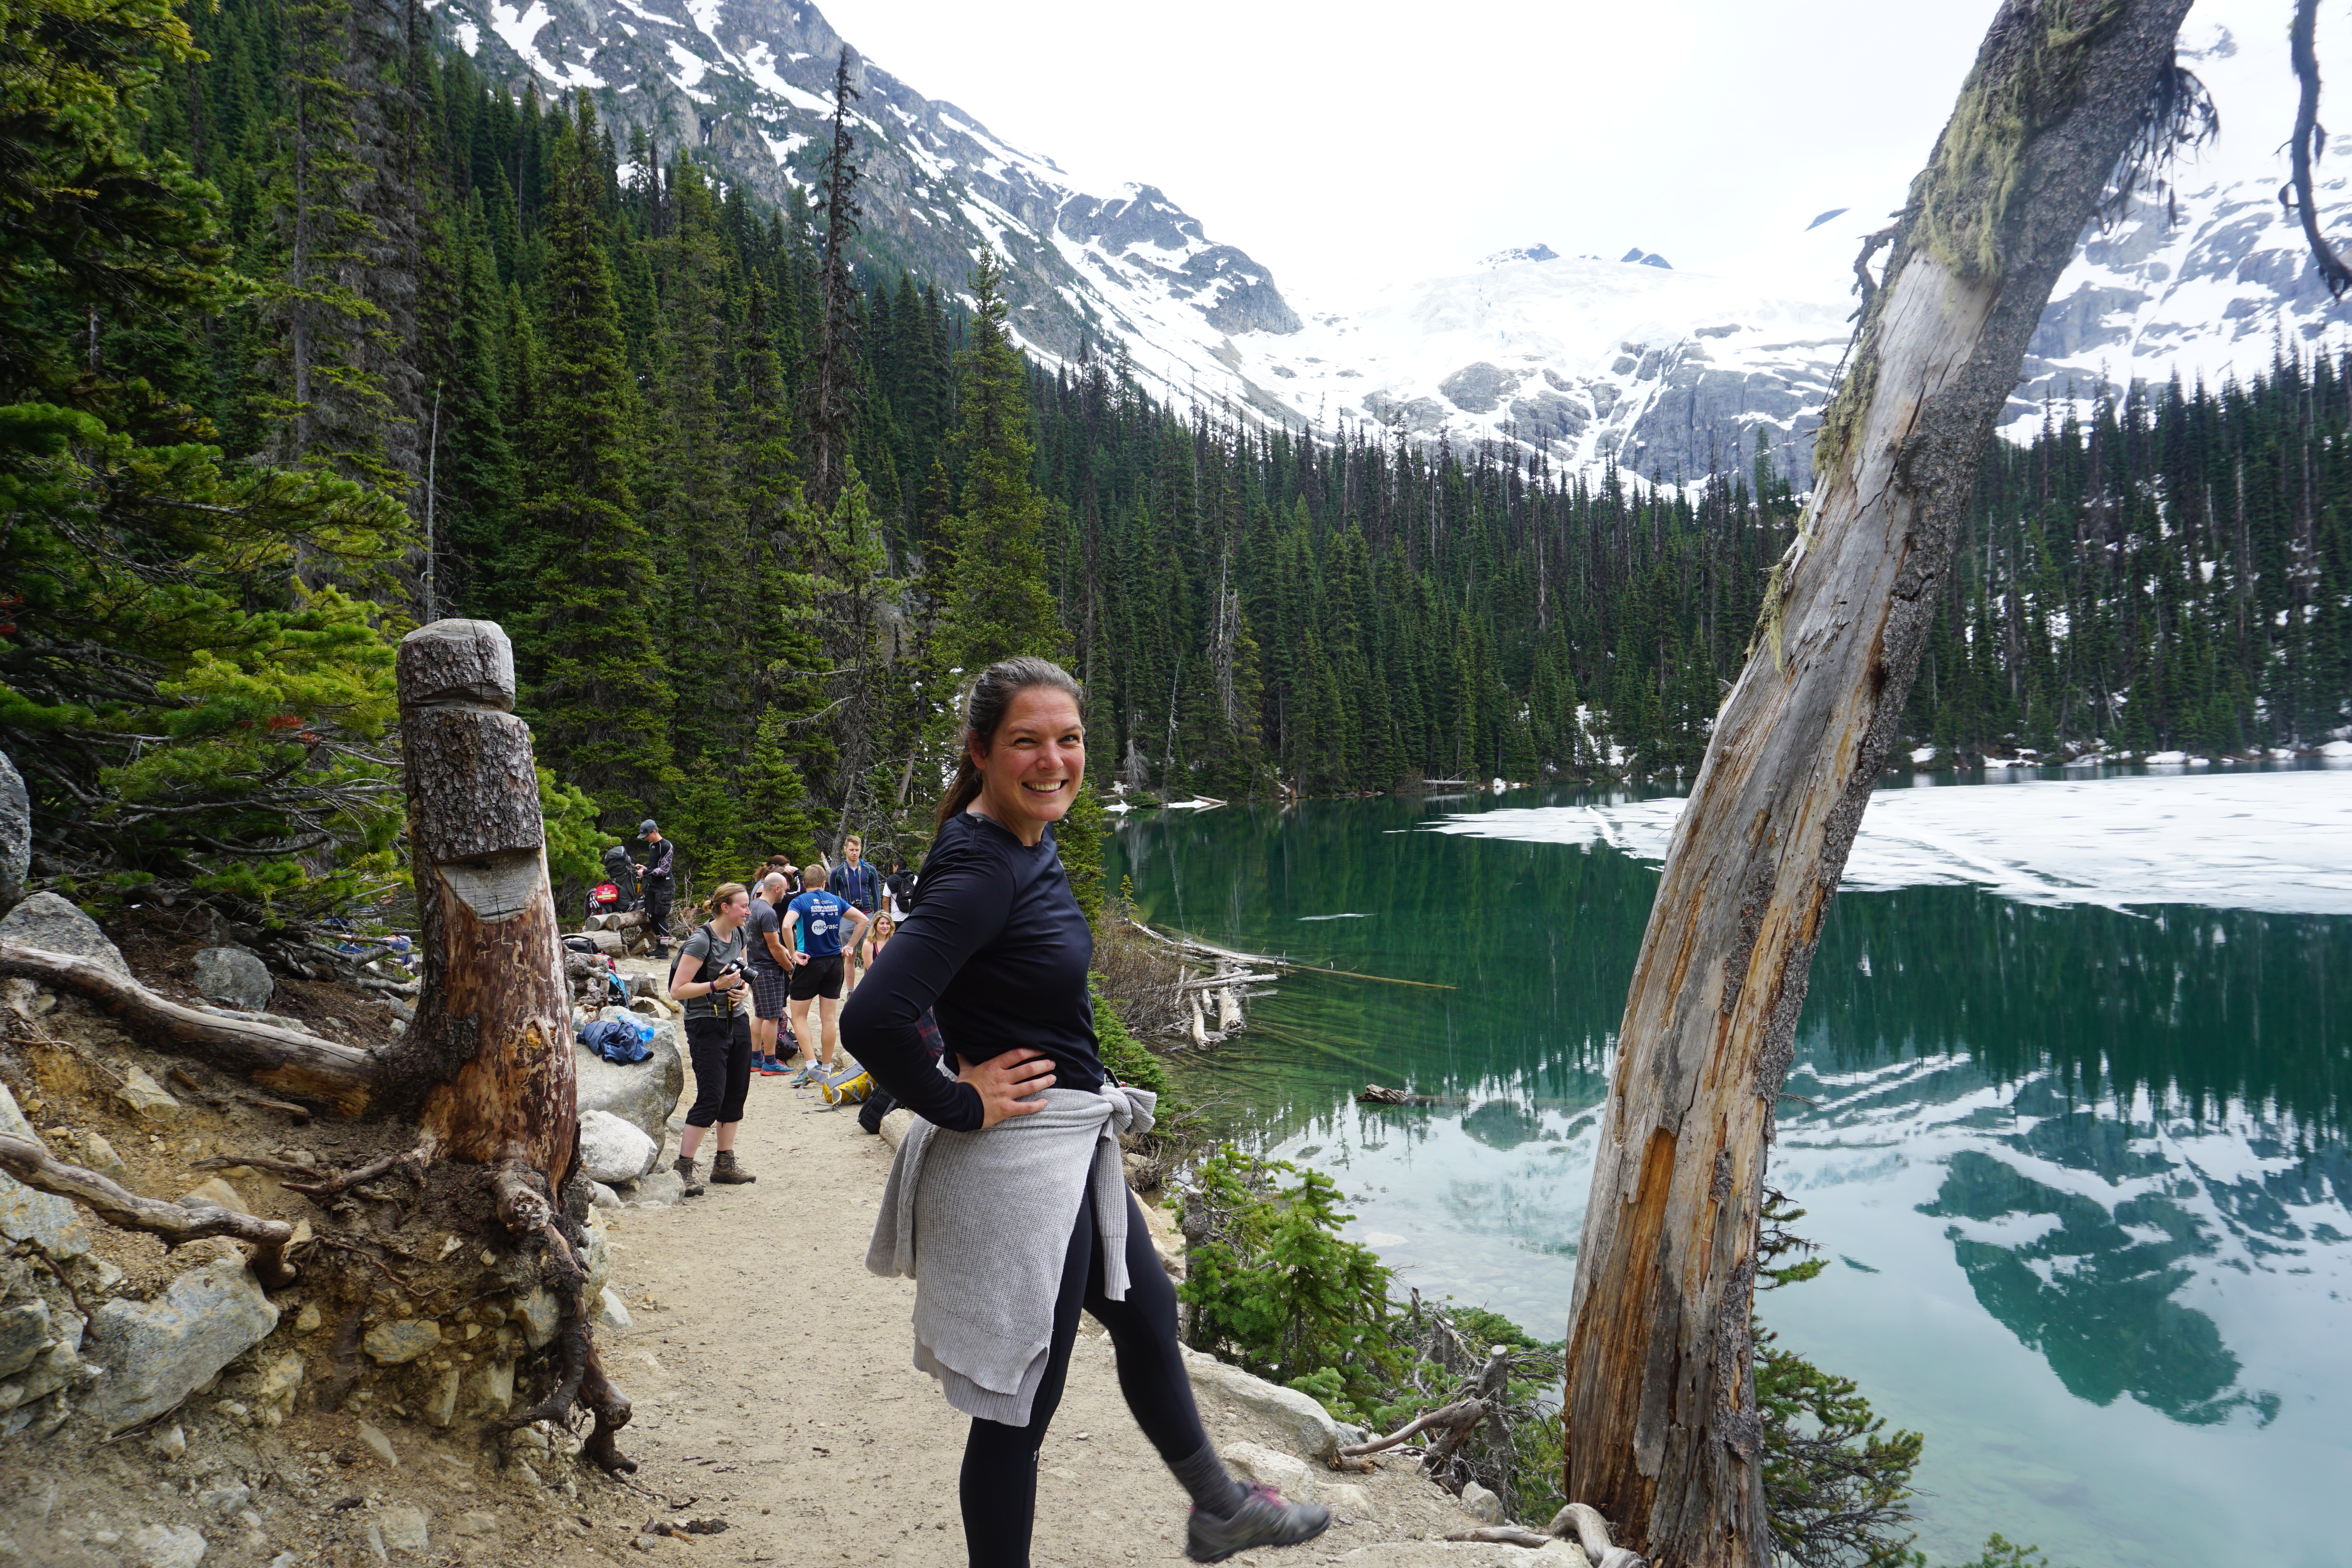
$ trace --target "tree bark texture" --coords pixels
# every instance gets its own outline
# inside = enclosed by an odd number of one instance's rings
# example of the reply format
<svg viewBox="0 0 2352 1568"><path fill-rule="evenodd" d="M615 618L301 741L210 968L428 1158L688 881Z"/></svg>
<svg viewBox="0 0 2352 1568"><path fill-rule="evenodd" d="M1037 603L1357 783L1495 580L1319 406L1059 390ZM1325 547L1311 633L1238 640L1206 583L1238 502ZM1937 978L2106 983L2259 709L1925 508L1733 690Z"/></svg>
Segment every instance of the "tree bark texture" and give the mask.
<svg viewBox="0 0 2352 1568"><path fill-rule="evenodd" d="M1980 458L2047 301L2140 121L2189 0L2005 0L1949 120L1893 230L1882 284L1867 276L1858 344L1817 440L1815 491L1790 551L1774 571L1748 661L1717 717L1706 757L1671 843L1628 998L1576 1277L1568 1355L1566 1496L1598 1508L1653 1563L1769 1566L1750 1332L1760 1181L1821 923L1905 706Z"/></svg>
<svg viewBox="0 0 2352 1568"><path fill-rule="evenodd" d="M572 1163L577 1113L572 1030L529 727L512 713L515 688L510 644L494 623L450 619L410 632L398 650L397 679L409 805L409 834L425 957L423 993L412 1027L392 1053L392 1081L418 1086L417 1123L448 1158L491 1166L516 1163L545 1177L550 1194L560 1193Z"/></svg>
<svg viewBox="0 0 2352 1568"><path fill-rule="evenodd" d="M143 1045L181 1051L248 1076L250 1079L300 1100L324 1105L341 1116L357 1116L366 1110L382 1082L379 1059L364 1050L240 1016L205 1011L173 1003L136 982L79 957L0 941L0 977L26 979L76 992L135 1030Z"/></svg>

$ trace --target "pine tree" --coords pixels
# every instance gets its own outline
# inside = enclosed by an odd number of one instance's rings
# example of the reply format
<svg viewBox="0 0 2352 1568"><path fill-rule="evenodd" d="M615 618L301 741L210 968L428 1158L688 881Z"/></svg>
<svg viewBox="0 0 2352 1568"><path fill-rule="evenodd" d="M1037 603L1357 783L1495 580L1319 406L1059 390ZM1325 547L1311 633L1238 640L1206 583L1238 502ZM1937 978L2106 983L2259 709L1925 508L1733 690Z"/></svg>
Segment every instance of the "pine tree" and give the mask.
<svg viewBox="0 0 2352 1568"><path fill-rule="evenodd" d="M535 542L538 608L520 650L540 754L599 798L608 818L625 822L645 813L676 777L669 734L673 696L653 631L659 574L629 481L634 404L604 239L593 109L583 96L570 127L557 118L551 166L551 200L544 218L549 257L542 283L547 307L533 415L522 441L530 475L520 520Z"/></svg>
<svg viewBox="0 0 2352 1568"><path fill-rule="evenodd" d="M1022 653L1066 658L1066 640L1047 586L1043 538L1046 506L1031 481L1034 458L1022 364L1006 333L1002 266L992 252L983 256L969 280L975 303L971 347L964 354L956 447L963 472L961 510L942 525L956 563L943 616L942 648L951 664L973 672L998 659Z"/></svg>

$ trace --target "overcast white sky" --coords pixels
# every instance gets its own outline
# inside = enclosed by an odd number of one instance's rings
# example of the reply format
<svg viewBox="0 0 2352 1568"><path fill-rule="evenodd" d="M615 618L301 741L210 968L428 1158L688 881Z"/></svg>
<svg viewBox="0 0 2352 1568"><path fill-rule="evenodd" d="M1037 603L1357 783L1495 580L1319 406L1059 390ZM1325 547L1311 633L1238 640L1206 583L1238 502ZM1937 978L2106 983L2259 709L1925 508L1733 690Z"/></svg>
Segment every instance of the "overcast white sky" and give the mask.
<svg viewBox="0 0 2352 1568"><path fill-rule="evenodd" d="M1541 240L1565 254L1619 255L1637 244L1686 268L1749 250L1770 230L1794 232L1824 208L1897 197L1939 130L1996 0L1651 0L1312 5L1274 0L1192 0L1181 6L1110 5L1087 0L816 0L835 28L869 58L928 96L952 100L1012 143L1053 158L1097 195L1129 180L1158 185L1209 230L1273 268L1277 284L1320 305L1340 305L1365 285L1464 270L1490 251Z"/></svg>
<svg viewBox="0 0 2352 1568"><path fill-rule="evenodd" d="M1462 0L1309 5L1289 0L1194 0L1177 7L1089 0L816 0L852 46L928 97L951 100L1013 145L1053 158L1092 194L1114 195L1123 180L1156 184L1221 240L1265 262L1296 304L1349 307L1373 286L1464 270L1497 248L1541 241L1564 253L1618 257L1636 244L1691 270L1754 251L1833 206L1891 208L1934 142L1998 0ZM2252 24L2281 56L2289 0L2200 0L2195 16ZM2344 5L2329 5L2322 28L2351 33ZM2291 110L2292 87L2281 74L2276 103Z"/></svg>

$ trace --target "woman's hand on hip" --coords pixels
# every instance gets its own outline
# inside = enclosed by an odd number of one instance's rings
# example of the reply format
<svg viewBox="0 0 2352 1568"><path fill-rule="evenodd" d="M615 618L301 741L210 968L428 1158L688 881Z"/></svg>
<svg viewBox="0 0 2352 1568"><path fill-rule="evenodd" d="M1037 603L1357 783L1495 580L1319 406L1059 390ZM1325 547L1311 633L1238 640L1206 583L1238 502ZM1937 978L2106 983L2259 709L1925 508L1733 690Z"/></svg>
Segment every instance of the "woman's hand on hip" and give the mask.
<svg viewBox="0 0 2352 1568"><path fill-rule="evenodd" d="M959 1057L959 1081L971 1086L979 1093L983 1108L983 1131L1010 1117L1034 1113L1045 1108L1043 1093L1055 1083L1052 1060L1037 1050L1023 1047L975 1065Z"/></svg>

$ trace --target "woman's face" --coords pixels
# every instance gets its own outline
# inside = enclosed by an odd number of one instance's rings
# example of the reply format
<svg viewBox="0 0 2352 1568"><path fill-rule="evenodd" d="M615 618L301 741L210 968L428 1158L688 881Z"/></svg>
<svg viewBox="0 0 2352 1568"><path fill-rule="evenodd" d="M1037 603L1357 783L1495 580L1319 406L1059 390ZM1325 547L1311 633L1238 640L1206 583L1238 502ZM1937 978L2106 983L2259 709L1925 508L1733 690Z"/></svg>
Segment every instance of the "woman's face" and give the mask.
<svg viewBox="0 0 2352 1568"><path fill-rule="evenodd" d="M748 919L750 898L748 891L739 890L721 906L719 912L720 916L733 922L740 922Z"/></svg>
<svg viewBox="0 0 2352 1568"><path fill-rule="evenodd" d="M1012 700L991 744L984 751L975 742L971 758L982 770L981 808L1028 844L1037 843L1045 826L1066 815L1085 770L1084 731L1076 701L1068 693L1048 687L1032 687L1018 693Z"/></svg>

